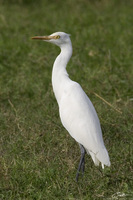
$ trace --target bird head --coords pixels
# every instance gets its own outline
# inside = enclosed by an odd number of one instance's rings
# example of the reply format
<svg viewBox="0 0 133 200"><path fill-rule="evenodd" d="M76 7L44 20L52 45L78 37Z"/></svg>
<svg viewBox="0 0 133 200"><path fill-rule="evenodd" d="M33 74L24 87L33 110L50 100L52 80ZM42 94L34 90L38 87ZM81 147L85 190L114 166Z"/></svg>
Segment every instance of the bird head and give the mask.
<svg viewBox="0 0 133 200"><path fill-rule="evenodd" d="M52 43L60 47L63 45L70 43L71 43L70 36L71 35L63 32L56 32L48 36L36 36L32 37L32 39L41 40L51 43Z"/></svg>

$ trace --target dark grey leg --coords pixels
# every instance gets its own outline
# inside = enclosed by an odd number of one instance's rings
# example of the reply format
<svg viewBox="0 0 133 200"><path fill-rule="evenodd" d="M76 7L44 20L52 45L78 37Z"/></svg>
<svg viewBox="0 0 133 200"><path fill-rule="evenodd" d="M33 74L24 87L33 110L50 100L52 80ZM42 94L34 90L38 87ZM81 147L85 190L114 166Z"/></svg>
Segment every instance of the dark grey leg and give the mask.
<svg viewBox="0 0 133 200"><path fill-rule="evenodd" d="M79 143L81 152L81 157L78 168L76 176L76 181L78 181L78 176L79 178L80 169L82 171L82 175L84 175L85 163L85 148L80 144Z"/></svg>

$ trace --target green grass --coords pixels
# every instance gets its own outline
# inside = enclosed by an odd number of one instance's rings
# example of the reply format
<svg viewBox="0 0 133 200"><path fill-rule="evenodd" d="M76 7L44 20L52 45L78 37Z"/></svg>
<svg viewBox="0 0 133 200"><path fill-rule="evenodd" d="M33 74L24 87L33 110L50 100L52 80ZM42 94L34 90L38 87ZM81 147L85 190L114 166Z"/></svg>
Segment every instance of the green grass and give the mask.
<svg viewBox="0 0 133 200"><path fill-rule="evenodd" d="M131 131L132 125L133 98L132 97L133 86L132 82L133 74L133 2L124 0L97 0L93 1L83 0L70 0L66 1L58 0L50 1L46 0L42 1L22 0L0 0L0 110L0 200L59 200L118 199L133 199L133 136ZM71 34L73 46L73 55L67 69L72 79L80 83L92 101L98 113L101 123L105 144L109 152L111 163L111 168L106 167L104 171L99 167L95 167L90 157L86 155L86 166L84 178L80 177L79 183L74 182L80 156L80 151L78 146L62 126L59 117L57 104L52 90L51 77L52 65L59 51L58 47L47 43L34 41L29 38L35 35L47 35L57 31L63 31ZM122 115L93 94L96 93L122 112ZM124 198L120 197L124 193Z"/></svg>

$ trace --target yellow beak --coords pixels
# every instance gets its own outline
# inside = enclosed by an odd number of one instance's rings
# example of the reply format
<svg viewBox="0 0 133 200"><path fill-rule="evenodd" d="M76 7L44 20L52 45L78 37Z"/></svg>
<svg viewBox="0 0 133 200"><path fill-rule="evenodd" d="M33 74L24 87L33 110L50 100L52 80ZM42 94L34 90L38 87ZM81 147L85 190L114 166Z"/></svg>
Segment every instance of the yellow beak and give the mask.
<svg viewBox="0 0 133 200"><path fill-rule="evenodd" d="M41 40L47 40L56 39L57 36L35 36L33 37L32 38L32 39Z"/></svg>

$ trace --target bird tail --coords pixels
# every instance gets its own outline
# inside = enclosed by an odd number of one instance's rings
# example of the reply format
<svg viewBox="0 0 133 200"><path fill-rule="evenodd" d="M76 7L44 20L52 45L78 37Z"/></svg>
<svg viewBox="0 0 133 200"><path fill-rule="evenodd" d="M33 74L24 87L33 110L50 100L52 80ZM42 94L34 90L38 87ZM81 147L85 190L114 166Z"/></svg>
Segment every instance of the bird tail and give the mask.
<svg viewBox="0 0 133 200"><path fill-rule="evenodd" d="M104 170L104 165L109 166L110 166L110 162L107 150L104 148L99 152L97 153L96 154L91 151L88 151L87 149L87 153L91 155L93 161L96 166L100 166L99 165L101 161L102 167Z"/></svg>

